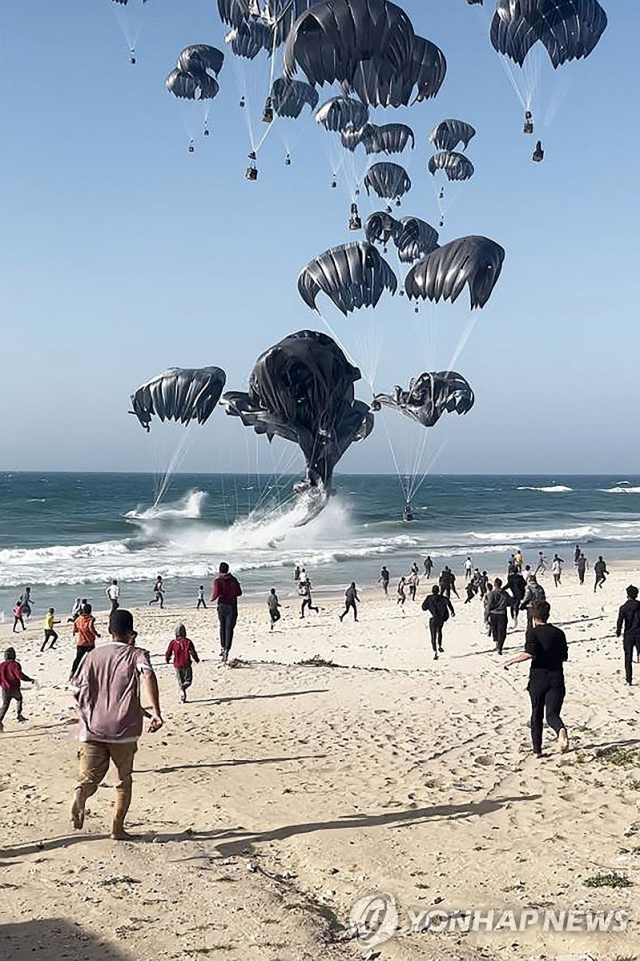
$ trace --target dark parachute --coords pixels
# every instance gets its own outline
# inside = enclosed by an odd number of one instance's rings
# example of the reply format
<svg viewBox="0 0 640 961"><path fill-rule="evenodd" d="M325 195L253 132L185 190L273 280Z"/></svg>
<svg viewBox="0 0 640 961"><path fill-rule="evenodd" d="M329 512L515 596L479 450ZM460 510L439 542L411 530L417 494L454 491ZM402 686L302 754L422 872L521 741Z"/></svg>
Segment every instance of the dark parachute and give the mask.
<svg viewBox="0 0 640 961"><path fill-rule="evenodd" d="M482 5L483 4L483 0L467 0L468 5L473 5L478 4Z"/></svg>
<svg viewBox="0 0 640 961"><path fill-rule="evenodd" d="M531 48L539 41L545 46L554 68L569 61L586 57L593 51L607 25L607 14L596 0L498 0L490 31L491 43L497 51L522 66Z"/></svg>
<svg viewBox="0 0 640 961"><path fill-rule="evenodd" d="M273 46L273 34L271 28L260 20L251 19L231 29L225 37L225 42L229 44L234 55L245 59L254 60L261 51L270 52Z"/></svg>
<svg viewBox="0 0 640 961"><path fill-rule="evenodd" d="M474 175L474 167L469 158L464 155L454 151L441 151L430 158L428 165L429 172L434 176L439 168L444 171L449 181L461 181L469 179Z"/></svg>
<svg viewBox="0 0 640 961"><path fill-rule="evenodd" d="M302 81L292 80L286 80L278 77L273 83L271 93L273 108L278 116L293 118L298 118L305 105L309 105L314 110L318 102L319 96L316 90L308 84Z"/></svg>
<svg viewBox="0 0 640 961"><path fill-rule="evenodd" d="M379 243L385 245L395 236L400 224L393 216L385 211L379 211L370 215L365 222L364 229L366 240L370 243Z"/></svg>
<svg viewBox="0 0 640 961"><path fill-rule="evenodd" d="M467 236L453 241L435 250L413 267L406 276L405 289L408 298L432 300L437 303L442 299L455 302L465 285L469 286L471 309L485 306L500 275L506 251L496 242L481 236Z"/></svg>
<svg viewBox="0 0 640 961"><path fill-rule="evenodd" d="M358 100L343 96L338 96L329 100L320 106L315 115L316 121L330 131L358 130L366 124L368 117L368 108Z"/></svg>
<svg viewBox="0 0 640 961"><path fill-rule="evenodd" d="M178 98L195 99L213 99L219 91L219 85L212 73L217 76L221 69L224 61L224 54L216 48L201 44L184 48L178 59L176 68L167 76L165 83L168 90Z"/></svg>
<svg viewBox="0 0 640 961"><path fill-rule="evenodd" d="M461 142L463 145L463 150L467 148L470 141L476 134L475 129L469 124L463 121L452 119L445 119L438 124L433 130L430 135L429 140L437 150L453 151Z"/></svg>
<svg viewBox="0 0 640 961"><path fill-rule="evenodd" d="M435 97L441 86L446 73L446 60L443 53L436 45L421 37L415 36L411 45L409 57L398 70L390 70L385 62L381 62L374 57L359 63L350 85L362 101L372 106L407 106L410 102L421 101ZM410 101L415 87L414 101Z"/></svg>
<svg viewBox="0 0 640 961"><path fill-rule="evenodd" d="M359 129L341 131L342 146L353 152L358 145L363 145L367 154L384 153L388 155L403 152L409 143L412 150L415 143L415 137L413 131L409 126L399 123L394 123L383 125L378 125L367 123Z"/></svg>
<svg viewBox="0 0 640 961"><path fill-rule="evenodd" d="M310 262L300 273L298 279L298 291L304 302L312 309L317 309L315 301L319 292L323 291L343 314L364 306L376 306L386 288L393 294L397 288L397 279L391 267L370 244L359 241L329 249Z"/></svg>
<svg viewBox="0 0 640 961"><path fill-rule="evenodd" d="M447 64L442 52L432 43L415 35L411 21L403 10L388 0L321 0L300 15L293 25L286 41L283 60L283 76L290 78L301 68L311 85L338 82L358 95L363 103L373 106L408 105L415 87L415 99L421 100L436 94L444 78Z"/></svg>
<svg viewBox="0 0 640 961"><path fill-rule="evenodd" d="M316 504L302 524L321 510L331 493L331 481L335 466L351 444L368 436L373 427L373 417L367 405L355 399L353 384L361 377L360 371L349 363L337 344L325 333L305 330L291 334L262 354L258 359L250 377L248 392L227 392L222 399L228 414L239 416L245 426L251 426L259 434L266 434L270 441L275 435L298 444L305 458L306 470L305 480L295 488L299 493L308 492L316 495Z"/></svg>
<svg viewBox="0 0 640 961"><path fill-rule="evenodd" d="M389 162L374 163L367 171L363 181L368 193L372 189L379 197L387 199L396 199L401 197L411 189L411 181L405 169L400 165Z"/></svg>
<svg viewBox="0 0 640 961"><path fill-rule="evenodd" d="M439 232L426 222L418 218L409 216L401 219L398 223L393 239L398 251L398 257L401 262L409 263L426 256L438 247Z"/></svg>
<svg viewBox="0 0 640 961"><path fill-rule="evenodd" d="M383 406L394 408L426 427L433 427L445 412L467 413L473 406L475 400L473 391L465 378L455 371L441 371L439 372L424 372L410 382L407 390L403 390L400 386L396 386L393 394L375 394L371 407L375 412Z"/></svg>
<svg viewBox="0 0 640 961"><path fill-rule="evenodd" d="M142 385L131 395L132 411L144 428L149 432L152 416L157 415L161 421L172 420L185 424L195 419L201 424L205 423L213 411L219 400L226 381L226 376L223 370L217 367L207 367L199 369L171 368Z"/></svg>

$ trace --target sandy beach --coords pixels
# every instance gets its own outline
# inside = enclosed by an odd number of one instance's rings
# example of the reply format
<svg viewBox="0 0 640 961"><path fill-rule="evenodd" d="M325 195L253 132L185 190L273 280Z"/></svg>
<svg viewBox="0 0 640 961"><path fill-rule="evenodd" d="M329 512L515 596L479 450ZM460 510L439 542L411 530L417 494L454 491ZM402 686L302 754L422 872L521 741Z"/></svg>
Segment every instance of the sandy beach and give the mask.
<svg viewBox="0 0 640 961"><path fill-rule="evenodd" d="M283 618L271 634L264 603L243 603L233 652L241 661L236 669L219 666L215 610L136 610L139 646L150 649L159 676L165 727L140 741L129 828L142 837L136 843L108 839L115 773L91 801L84 831L74 833L68 821L78 746L73 702L65 684L74 651L70 626L62 624L57 649L40 654L40 617L21 636L2 626L2 646L13 640L25 671L39 680L37 690L24 683L26 725L8 713L2 738L2 908L8 958L137 959L220 958L259 959L354 958L372 956L394 959L548 958L589 954L598 961L632 956L640 938L631 888L588 887L586 880L614 872L635 884L640 877L637 687L624 686L621 643L613 636L617 610L628 582L640 580L640 571L616 570L597 596L568 569L559 590L543 579L553 604L553 620L566 630L570 651L565 712L572 750L560 757L551 732L545 731L545 758L530 755L525 664L505 671L481 627L480 603L456 604L456 618L445 627L445 655L433 662L420 605L408 601L404 612L377 590L363 593L359 623L338 621L339 599L319 597L321 612L301 622L296 597L283 598ZM539 924L523 931L409 931L406 912L543 909L629 910L627 932L544 932ZM359 898L376 893L394 895L399 915L395 937L372 947L348 935L350 909ZM202 657L187 705L180 705L172 669L164 665L164 650L181 618ZM514 654L523 644L523 629L508 632L507 653ZM334 667L300 665L314 656L336 663Z"/></svg>

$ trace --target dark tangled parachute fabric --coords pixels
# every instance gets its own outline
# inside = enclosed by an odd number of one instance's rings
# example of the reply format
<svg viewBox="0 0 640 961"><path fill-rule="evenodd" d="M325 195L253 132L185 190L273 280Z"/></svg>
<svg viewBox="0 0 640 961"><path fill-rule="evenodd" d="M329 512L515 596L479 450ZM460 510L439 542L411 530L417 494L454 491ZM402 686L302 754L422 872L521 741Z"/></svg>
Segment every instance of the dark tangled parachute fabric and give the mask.
<svg viewBox="0 0 640 961"><path fill-rule="evenodd" d="M131 396L132 412L148 432L154 414L162 421L171 420L186 424L195 419L201 424L205 423L217 405L225 385L226 377L225 372L216 366L196 369L182 368L171 368L142 385Z"/></svg>
<svg viewBox="0 0 640 961"><path fill-rule="evenodd" d="M428 165L429 172L434 176L439 169L444 171L449 181L461 181L469 179L474 175L474 167L469 158L464 155L454 151L441 151L430 158Z"/></svg>
<svg viewBox="0 0 640 961"><path fill-rule="evenodd" d="M229 44L234 55L241 58L252 60L256 58L261 51L270 52L273 47L273 33L269 25L259 20L251 19L232 28L225 37L225 42Z"/></svg>
<svg viewBox="0 0 640 961"><path fill-rule="evenodd" d="M368 194L372 189L380 198L389 199L400 198L411 189L411 181L405 169L400 165L389 162L378 162L369 167L365 175L363 182Z"/></svg>
<svg viewBox="0 0 640 961"><path fill-rule="evenodd" d="M452 151L460 144L464 144L462 148L466 150L471 139L475 136L476 132L473 126L463 121L452 119L445 119L438 124L432 131L429 137L429 140L437 150Z"/></svg>
<svg viewBox="0 0 640 961"><path fill-rule="evenodd" d="M279 78L274 81L271 91L271 96L273 107L277 115L282 117L295 118L299 117L306 104L313 110L317 105L319 96L316 90L308 84L302 81L292 80L287 80Z"/></svg>
<svg viewBox="0 0 640 961"><path fill-rule="evenodd" d="M305 458L306 468L305 482L296 489L321 488L328 497L334 467L351 444L367 437L373 427L373 417L367 405L355 399L354 384L361 376L360 371L349 363L337 344L326 333L304 330L289 335L263 353L258 359L250 377L248 392L227 392L222 399L228 413L241 418L244 425L253 427L257 434L266 434L269 439L278 436L298 444Z"/></svg>
<svg viewBox="0 0 640 961"><path fill-rule="evenodd" d="M395 409L426 427L433 427L445 412L466 413L472 408L475 400L473 391L465 378L456 371L441 371L437 372L424 372L410 382L407 390L397 386L392 394L375 394L371 407L375 411L384 406Z"/></svg>
<svg viewBox="0 0 640 961"><path fill-rule="evenodd" d="M355 92L363 103L375 106L407 105L410 101L413 90L417 86L416 100L434 96L443 81L447 63L438 47L415 35L410 19L402 9L387 0L322 0L301 14L292 26L284 49L283 72L287 79L302 69L311 85L338 82Z"/></svg>
<svg viewBox="0 0 640 961"><path fill-rule="evenodd" d="M497 51L522 66L529 52L536 42L541 42L546 48L554 68L566 62L587 57L594 49L607 26L607 14L596 0L498 0L490 31L491 43Z"/></svg>
<svg viewBox="0 0 640 961"><path fill-rule="evenodd" d="M467 236L453 241L435 250L420 261L409 272L405 281L405 290L408 297L414 299L427 299L437 303L442 299L454 302L467 284L469 288L471 309L485 306L500 275L506 251L496 242L481 236Z"/></svg>
<svg viewBox="0 0 640 961"><path fill-rule="evenodd" d="M167 89L177 97L187 99L213 99L219 91L219 85L216 78L222 68L224 60L224 54L216 48L205 44L199 44L184 48L178 59L176 68L167 77L165 83Z"/></svg>
<svg viewBox="0 0 640 961"><path fill-rule="evenodd" d="M368 119L368 108L360 100L344 96L337 96L327 101L318 108L315 115L315 121L330 131L341 131L358 130L364 126Z"/></svg>
<svg viewBox="0 0 640 961"><path fill-rule="evenodd" d="M300 273L298 279L298 291L304 302L312 309L317 309L316 298L319 292L324 292L344 315L360 307L376 307L385 289L394 294L397 288L397 278L390 266L370 243L358 241L329 249L307 264Z"/></svg>
<svg viewBox="0 0 640 961"><path fill-rule="evenodd" d="M386 245L395 237L396 233L400 227L400 223L390 214L385 211L378 211L371 214L365 222L364 229L366 240L370 243L378 243Z"/></svg>
<svg viewBox="0 0 640 961"><path fill-rule="evenodd" d="M314 0L217 0L219 16L222 22L237 30L239 35L253 33L255 39L263 36L262 27L268 32L269 41L261 48L271 50L283 43L288 35L295 20L309 7L313 5ZM238 53L239 56L247 57L249 53Z"/></svg>

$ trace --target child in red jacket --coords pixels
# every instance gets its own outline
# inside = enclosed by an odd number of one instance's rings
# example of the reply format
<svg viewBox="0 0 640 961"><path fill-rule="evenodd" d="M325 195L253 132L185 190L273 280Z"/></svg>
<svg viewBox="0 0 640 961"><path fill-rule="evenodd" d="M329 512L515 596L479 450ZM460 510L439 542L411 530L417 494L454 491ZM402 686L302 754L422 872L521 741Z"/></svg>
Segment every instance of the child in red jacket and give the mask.
<svg viewBox="0 0 640 961"><path fill-rule="evenodd" d="M23 702L21 688L21 681L33 682L32 678L23 673L20 664L16 659L16 651L11 647L4 652L4 661L0 663L0 692L2 699L0 707L0 731L3 730L3 720L9 708L11 700L15 700L17 709L17 721L22 722L27 721L22 712Z"/></svg>
<svg viewBox="0 0 640 961"><path fill-rule="evenodd" d="M199 664L199 658L192 641L186 637L186 627L180 623L175 629L175 639L170 642L165 655L166 662L170 663L172 656L182 702L187 701L186 690L191 686L193 678L192 665L192 660Z"/></svg>

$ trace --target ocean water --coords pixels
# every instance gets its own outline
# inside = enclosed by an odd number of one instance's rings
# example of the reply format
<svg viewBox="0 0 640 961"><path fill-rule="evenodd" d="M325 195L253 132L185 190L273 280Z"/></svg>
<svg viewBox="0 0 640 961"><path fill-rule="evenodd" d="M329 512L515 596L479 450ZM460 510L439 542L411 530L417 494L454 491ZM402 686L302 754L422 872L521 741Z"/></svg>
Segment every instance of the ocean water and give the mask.
<svg viewBox="0 0 640 961"><path fill-rule="evenodd" d="M154 506L154 476L143 474L0 473L0 612L7 616L26 583L31 585L38 615L48 605L66 612L76 595L87 596L98 609L106 607L105 588L114 576L121 582L123 604L137 605L151 598L155 575L163 574L168 604L194 600L198 584L208 585L223 558L240 577L247 593L264 592L274 585L284 596L293 589L292 570L297 561L305 564L316 589L340 589L354 578L362 587L376 582L382 562L395 577L429 552L438 566L446 562L459 571L468 551L479 566L502 571L507 555L519 546L532 560L539 550L558 551L570 562L576 541L592 561L600 552L609 560L637 557L640 550L640 476L428 476L414 500L414 522L402 522L403 497L395 475L336 475L336 495L322 515L305 527L295 527L299 515L290 491L295 478L231 474L176 474L162 501Z"/></svg>

